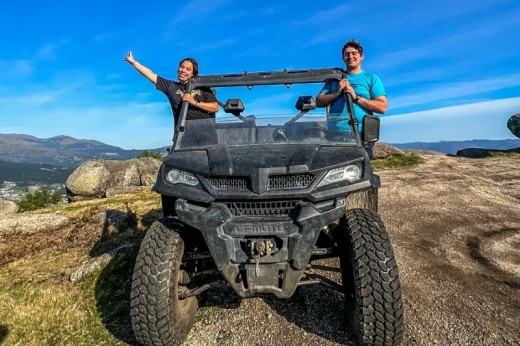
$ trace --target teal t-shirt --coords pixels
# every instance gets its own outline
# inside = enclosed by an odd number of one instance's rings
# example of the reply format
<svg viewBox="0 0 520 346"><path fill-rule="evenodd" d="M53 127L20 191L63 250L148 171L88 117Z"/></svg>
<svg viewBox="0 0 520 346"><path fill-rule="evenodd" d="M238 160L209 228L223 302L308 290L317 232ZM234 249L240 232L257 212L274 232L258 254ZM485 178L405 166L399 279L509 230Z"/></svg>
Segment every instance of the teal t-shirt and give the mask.
<svg viewBox="0 0 520 346"><path fill-rule="evenodd" d="M350 84L358 96L368 99L372 99L387 95L380 77L372 73L363 71L357 74L347 74L346 77ZM329 112L332 116L337 118L333 120L333 126L339 129L347 128L348 126L345 105L345 98L341 96L330 105ZM357 104L353 104L355 115L358 121L358 126L361 131L362 118L366 114L373 115L373 112L366 110ZM326 82L321 91L322 94L327 94L337 92L339 84L337 80L331 80Z"/></svg>

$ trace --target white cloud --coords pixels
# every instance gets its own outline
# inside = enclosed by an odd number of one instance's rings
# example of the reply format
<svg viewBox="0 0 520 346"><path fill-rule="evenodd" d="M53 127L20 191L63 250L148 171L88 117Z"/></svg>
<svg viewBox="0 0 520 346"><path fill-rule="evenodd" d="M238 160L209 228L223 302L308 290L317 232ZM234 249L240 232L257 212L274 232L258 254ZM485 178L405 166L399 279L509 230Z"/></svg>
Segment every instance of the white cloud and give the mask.
<svg viewBox="0 0 520 346"><path fill-rule="evenodd" d="M216 0L212 1L198 0L192 0L182 7L178 8L176 12L178 14L171 18L168 24L169 27L175 26L183 22L191 22L196 21L198 22L207 20L207 16L224 6L231 1L229 0Z"/></svg>
<svg viewBox="0 0 520 346"><path fill-rule="evenodd" d="M398 108L416 105L429 104L436 101L449 99L495 91L507 88L520 86L520 72L488 79L467 81L452 83L446 83L435 87L435 89L431 88L422 92L409 93L391 98L391 108Z"/></svg>
<svg viewBox="0 0 520 346"><path fill-rule="evenodd" d="M506 127L507 119L520 110L520 97L514 97L505 99L473 103L471 104L439 108L426 111L408 113L384 117L381 118L381 141L389 143L426 142L435 142L443 140L495 139L515 138Z"/></svg>
<svg viewBox="0 0 520 346"><path fill-rule="evenodd" d="M23 59L7 61L0 61L0 80L3 80L5 82L6 79L15 78L21 78L26 77L32 74L34 70L34 65L31 60Z"/></svg>
<svg viewBox="0 0 520 346"><path fill-rule="evenodd" d="M346 22L345 14L353 11L350 10L354 7L352 5L344 4L339 5L325 10L318 11L312 16L306 19L300 20L296 20L292 21L291 25L295 25L310 26L314 27L317 26L322 26L324 22L331 26L335 25L339 22Z"/></svg>
<svg viewBox="0 0 520 346"><path fill-rule="evenodd" d="M223 40L205 43L201 43L191 47L191 51L199 51L206 52L210 50L219 49L221 48L230 46L236 43L236 39L234 38L229 38Z"/></svg>
<svg viewBox="0 0 520 346"><path fill-rule="evenodd" d="M1 112L3 113L12 109L22 109L38 107L53 102L57 97L57 92L43 92L26 95L13 96L4 98L0 98L0 104L4 110Z"/></svg>
<svg viewBox="0 0 520 346"><path fill-rule="evenodd" d="M56 51L61 47L69 43L69 39L62 39L55 42L51 42L46 44L40 48L38 50L36 54L36 58L40 60L55 60L59 57L58 56Z"/></svg>
<svg viewBox="0 0 520 346"><path fill-rule="evenodd" d="M443 60L448 59L451 65L464 64L473 59L478 59L489 63L498 57L518 53L518 48L511 46L503 46L499 48L495 46L495 42L504 42L514 32L518 31L518 11L501 10L494 2L458 6L454 3L432 15L432 8L424 7L428 12L418 11L407 15L407 25L416 29L422 36L417 37L412 41L403 39L400 43L412 43L412 45L400 48L399 45L373 62L371 66L377 70L389 70L404 69L421 61L426 62L439 59ZM439 71L452 67L446 64ZM493 49L502 49L499 55ZM383 29L388 23L380 23ZM494 14L487 16L487 11ZM440 26L438 30L434 30L436 26ZM451 29L445 29L448 24ZM392 30L391 26L386 28ZM497 37L502 37L498 41Z"/></svg>
<svg viewBox="0 0 520 346"><path fill-rule="evenodd" d="M103 33L96 35L94 38L94 42L102 42L106 40L112 36L112 34L108 33Z"/></svg>
<svg viewBox="0 0 520 346"><path fill-rule="evenodd" d="M0 104L2 107L2 113L14 112L15 110L25 112L29 110L33 110L37 111L39 107L46 105L57 107L72 103L77 103L77 100L86 100L81 90L92 87L92 78L90 74L76 71L70 71L67 73L55 75L54 80L45 84L32 84L26 83L22 89L17 89L9 88L8 84L3 87L7 90L0 95Z"/></svg>
<svg viewBox="0 0 520 346"><path fill-rule="evenodd" d="M168 102L161 103L129 103L122 105L115 105L103 107L79 108L61 108L41 109L35 104L25 112L26 121L22 123L18 121L11 121L13 115L3 111L0 112L0 118L4 119L0 128L0 133L12 133L29 134L42 138L47 138L59 135L67 135L78 138L94 139L108 144L122 147L126 149L136 148L140 149L160 147L171 144L173 129L173 119Z"/></svg>

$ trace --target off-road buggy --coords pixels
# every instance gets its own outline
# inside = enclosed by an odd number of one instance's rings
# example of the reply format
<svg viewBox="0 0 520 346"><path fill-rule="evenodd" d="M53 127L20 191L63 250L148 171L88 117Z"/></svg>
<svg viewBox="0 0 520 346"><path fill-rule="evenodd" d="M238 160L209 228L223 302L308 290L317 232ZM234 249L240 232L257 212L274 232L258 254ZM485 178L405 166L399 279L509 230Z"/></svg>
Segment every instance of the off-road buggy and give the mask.
<svg viewBox="0 0 520 346"><path fill-rule="evenodd" d="M202 76L191 79L188 90L210 86L220 100L227 100L215 119L186 120L187 104L182 106L172 148L164 160L153 189L161 195L164 217L149 228L140 247L134 270L131 295L131 320L136 340L145 345L179 345L193 325L198 306L197 296L222 279L242 298L269 294L289 299L300 285L323 284L341 293L345 302L345 320L359 344L395 345L401 341L403 329L403 307L397 266L387 231L377 211L377 192L379 177L374 174L365 148L379 139L379 118L365 115L361 132L355 117L350 97L346 96L346 110L341 114L330 114L326 108L316 108L315 97L326 80L339 80L344 77L343 69L320 69ZM329 278L324 270L341 273L341 281ZM314 264L324 259L340 264L335 267Z"/></svg>

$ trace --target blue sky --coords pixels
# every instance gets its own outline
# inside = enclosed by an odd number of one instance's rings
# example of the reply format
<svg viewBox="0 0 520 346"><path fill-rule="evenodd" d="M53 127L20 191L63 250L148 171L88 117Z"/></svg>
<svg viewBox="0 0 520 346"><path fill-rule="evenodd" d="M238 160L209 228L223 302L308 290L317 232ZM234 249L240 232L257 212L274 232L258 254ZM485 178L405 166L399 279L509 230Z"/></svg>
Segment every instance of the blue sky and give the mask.
<svg viewBox="0 0 520 346"><path fill-rule="evenodd" d="M201 67L201 74L208 74L343 66L340 53L343 43L352 37L360 40L365 49L364 69L379 75L384 82L389 100L389 110L382 120L381 140L390 143L424 141L515 138L506 127L507 118L520 111L520 0L509 0L363 1L285 1L281 2L225 0L176 2L172 1L28 1L22 2L4 2L0 15L0 133L22 133L44 138L60 135L97 140L127 149L157 148L171 144L173 121L167 99L123 60L128 51L132 50L136 59L163 77L175 79L177 63L186 56L196 57Z"/></svg>

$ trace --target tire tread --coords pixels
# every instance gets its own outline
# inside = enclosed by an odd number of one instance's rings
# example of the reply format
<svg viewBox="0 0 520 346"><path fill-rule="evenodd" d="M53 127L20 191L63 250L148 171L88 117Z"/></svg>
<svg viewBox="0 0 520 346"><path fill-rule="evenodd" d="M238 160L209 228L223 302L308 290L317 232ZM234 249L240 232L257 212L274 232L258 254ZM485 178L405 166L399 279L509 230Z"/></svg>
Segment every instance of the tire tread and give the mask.
<svg viewBox="0 0 520 346"><path fill-rule="evenodd" d="M193 325L198 305L195 296L181 301L177 299L178 291L178 284L177 280L180 264L184 250L184 243L178 232L182 230L182 226L176 223L170 218L164 218L151 225L143 240L137 257L132 280L130 311L133 331L137 341L144 345L156 346L169 345L180 345Z"/></svg>
<svg viewBox="0 0 520 346"><path fill-rule="evenodd" d="M398 345L402 340L404 325L402 296L397 265L388 234L380 217L376 212L366 209L351 209L346 212L341 230L346 233L341 235L343 250L342 262L343 284L351 288L346 288L346 296L350 294L354 297L352 302L347 302L347 319L350 323L356 335L358 344L365 345ZM345 257L350 254L349 258Z"/></svg>

